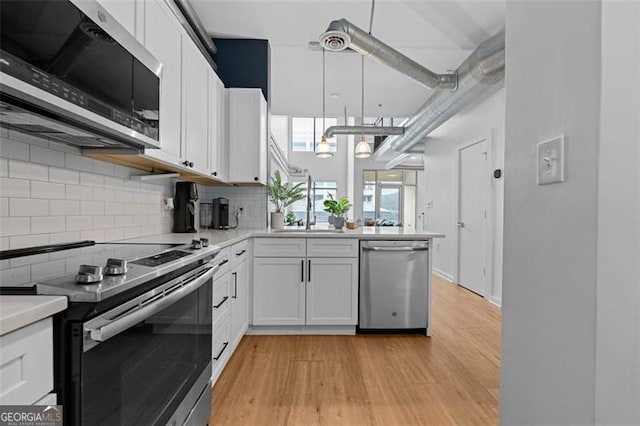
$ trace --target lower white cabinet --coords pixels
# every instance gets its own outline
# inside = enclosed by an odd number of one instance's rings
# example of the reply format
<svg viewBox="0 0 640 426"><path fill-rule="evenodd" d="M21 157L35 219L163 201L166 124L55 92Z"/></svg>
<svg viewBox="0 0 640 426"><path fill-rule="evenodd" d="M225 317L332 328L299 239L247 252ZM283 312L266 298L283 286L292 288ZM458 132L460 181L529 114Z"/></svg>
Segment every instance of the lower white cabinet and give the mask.
<svg viewBox="0 0 640 426"><path fill-rule="evenodd" d="M52 319L49 317L4 335L0 337L0 405L30 405L37 402L49 394L53 389L53 334Z"/></svg>
<svg viewBox="0 0 640 426"><path fill-rule="evenodd" d="M294 253L285 249L293 243L287 238L272 238L268 239L256 239L254 245L255 256L253 263L254 267L253 296L253 325L259 326L316 325L357 325L358 309L358 257L303 257L299 254L309 254L309 246L316 247L315 239L307 239L301 250L297 251L299 257L269 256L273 253ZM323 246L327 253L332 253L332 243L326 240ZM336 248L345 246L345 241L335 241ZM304 242L298 240L297 244Z"/></svg>
<svg viewBox="0 0 640 426"><path fill-rule="evenodd" d="M243 260L231 269L230 293L231 303L231 326L230 330L232 343L236 345L245 333L248 326L248 309L249 279L248 260Z"/></svg>

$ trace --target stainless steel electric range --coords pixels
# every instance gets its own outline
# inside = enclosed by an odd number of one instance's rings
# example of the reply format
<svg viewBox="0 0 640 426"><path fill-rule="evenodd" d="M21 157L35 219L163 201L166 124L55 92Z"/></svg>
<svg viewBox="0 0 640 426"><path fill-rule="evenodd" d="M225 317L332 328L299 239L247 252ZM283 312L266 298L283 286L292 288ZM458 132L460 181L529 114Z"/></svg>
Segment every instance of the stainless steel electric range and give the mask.
<svg viewBox="0 0 640 426"><path fill-rule="evenodd" d="M193 241L191 245L99 244L89 241L0 252L0 275L3 285L0 291L4 294L66 295L69 301L69 309L54 318L55 386L59 404L63 404L65 425L96 425L207 424L210 413L210 392L212 333L212 278L217 268L211 262L220 249L203 239Z"/></svg>

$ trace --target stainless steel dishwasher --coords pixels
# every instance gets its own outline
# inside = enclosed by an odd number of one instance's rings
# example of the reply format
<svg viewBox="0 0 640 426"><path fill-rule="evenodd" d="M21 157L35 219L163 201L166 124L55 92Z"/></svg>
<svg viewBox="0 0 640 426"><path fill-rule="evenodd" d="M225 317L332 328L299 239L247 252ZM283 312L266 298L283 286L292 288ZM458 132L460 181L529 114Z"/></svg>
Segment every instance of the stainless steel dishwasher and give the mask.
<svg viewBox="0 0 640 426"><path fill-rule="evenodd" d="M360 289L358 330L363 332L380 331L410 331L427 333L428 326L429 288L429 245L428 241L360 241Z"/></svg>

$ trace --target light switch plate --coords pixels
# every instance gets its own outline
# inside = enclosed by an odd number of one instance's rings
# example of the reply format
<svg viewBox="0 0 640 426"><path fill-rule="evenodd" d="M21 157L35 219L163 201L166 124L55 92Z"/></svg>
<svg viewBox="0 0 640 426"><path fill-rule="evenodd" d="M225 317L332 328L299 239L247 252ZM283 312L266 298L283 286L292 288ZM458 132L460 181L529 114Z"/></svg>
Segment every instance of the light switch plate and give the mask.
<svg viewBox="0 0 640 426"><path fill-rule="evenodd" d="M564 154L565 145L564 136L558 136L558 137L545 141L537 143L537 184L541 185L564 182L565 177Z"/></svg>

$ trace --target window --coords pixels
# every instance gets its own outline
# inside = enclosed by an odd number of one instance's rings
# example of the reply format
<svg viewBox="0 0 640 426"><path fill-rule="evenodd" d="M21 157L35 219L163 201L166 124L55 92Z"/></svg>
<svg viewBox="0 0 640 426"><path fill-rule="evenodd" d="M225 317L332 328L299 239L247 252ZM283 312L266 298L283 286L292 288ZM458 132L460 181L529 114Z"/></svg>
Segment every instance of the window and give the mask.
<svg viewBox="0 0 640 426"><path fill-rule="evenodd" d="M415 228L416 194L416 181L417 175L416 171L376 170L364 170L363 175L363 213L364 219L374 219L378 224L397 225L402 225L409 228Z"/></svg>
<svg viewBox="0 0 640 426"><path fill-rule="evenodd" d="M311 191L311 198L313 202L311 214L311 220L313 220L313 215L315 214L317 222L327 222L329 214L324 211L324 200L329 198L328 194L331 194L335 198L337 198L337 191L336 182L324 181L313 182L313 187ZM291 206L291 210L296 216L298 220L302 219L304 221L306 217L307 200L306 197L303 199L298 201ZM305 189L305 195L307 186L305 181L302 187Z"/></svg>
<svg viewBox="0 0 640 426"><path fill-rule="evenodd" d="M325 129L332 126L337 125L337 118L325 118L325 128L323 128L322 118L292 117L292 151L299 152L314 152L316 144L320 142ZM335 152L337 148L336 137L327 139Z"/></svg>

